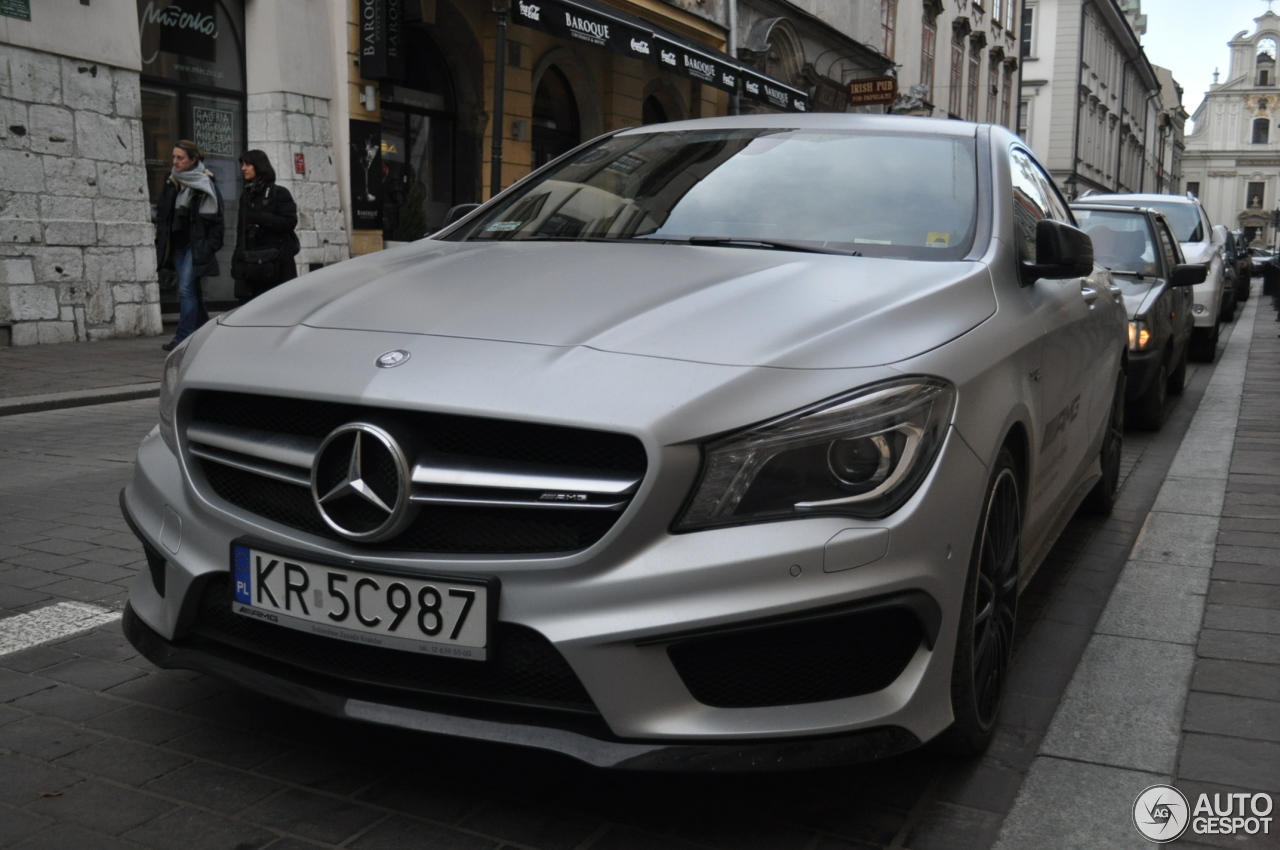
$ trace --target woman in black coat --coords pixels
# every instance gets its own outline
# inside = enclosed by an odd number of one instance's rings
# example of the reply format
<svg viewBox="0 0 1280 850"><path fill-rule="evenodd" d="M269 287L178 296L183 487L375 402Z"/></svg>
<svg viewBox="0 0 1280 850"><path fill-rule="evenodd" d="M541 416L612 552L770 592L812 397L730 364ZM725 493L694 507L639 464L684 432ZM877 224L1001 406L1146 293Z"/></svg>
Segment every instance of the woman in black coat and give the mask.
<svg viewBox="0 0 1280 850"><path fill-rule="evenodd" d="M295 231L297 224L296 203L287 189L276 184L276 174L267 156L262 150L248 150L241 155L240 160L245 189L241 199L239 222L239 237L232 259L232 276L236 282L236 292L242 303L298 275L293 258L299 251L299 243Z"/></svg>

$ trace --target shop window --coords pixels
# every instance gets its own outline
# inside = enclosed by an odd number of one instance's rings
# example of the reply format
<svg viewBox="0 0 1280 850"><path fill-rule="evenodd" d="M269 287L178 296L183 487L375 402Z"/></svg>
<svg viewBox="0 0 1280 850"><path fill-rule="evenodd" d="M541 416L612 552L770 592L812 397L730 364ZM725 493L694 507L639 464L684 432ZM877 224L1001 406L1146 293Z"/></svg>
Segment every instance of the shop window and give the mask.
<svg viewBox="0 0 1280 850"><path fill-rule="evenodd" d="M581 142L578 107L570 85L564 73L552 65L544 73L535 92L533 110L532 143L533 167L537 168L575 147Z"/></svg>
<svg viewBox="0 0 1280 850"><path fill-rule="evenodd" d="M384 239L390 241L412 241L438 229L443 223L449 209L455 202L456 145L455 140L456 123L451 77L443 54L428 35L411 28L406 37L405 83L381 86L381 115L382 225Z"/></svg>
<svg viewBox="0 0 1280 850"><path fill-rule="evenodd" d="M238 215L241 180L238 157L246 148L245 72L243 43L244 21L243 3L236 0L202 0L199 26L192 26L191 18L170 13L171 4L160 0L137 0L141 73L140 86L144 160L149 201L155 207L171 170L173 145L180 139L194 140L205 153L204 165L214 176L225 203L226 240L217 258L224 274L204 279L204 295L209 303L230 302L234 295L229 270L238 230ZM175 310L176 293L171 272L165 271L160 274L162 310Z"/></svg>

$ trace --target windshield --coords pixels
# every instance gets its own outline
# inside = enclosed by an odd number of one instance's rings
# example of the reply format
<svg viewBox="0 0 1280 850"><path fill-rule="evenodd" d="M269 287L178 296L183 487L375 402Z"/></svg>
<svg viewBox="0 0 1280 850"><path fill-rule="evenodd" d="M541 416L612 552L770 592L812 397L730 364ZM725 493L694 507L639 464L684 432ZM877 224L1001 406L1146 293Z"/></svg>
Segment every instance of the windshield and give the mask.
<svg viewBox="0 0 1280 850"><path fill-rule="evenodd" d="M1182 243L1204 242L1206 238L1198 208L1193 203L1143 202L1142 206L1153 208L1165 215L1177 239Z"/></svg>
<svg viewBox="0 0 1280 850"><path fill-rule="evenodd" d="M1081 229L1088 233L1092 242L1095 261L1100 265L1117 272L1125 271L1143 275L1155 275L1159 273L1156 256L1156 251L1146 216L1138 213L1074 209L1073 212Z"/></svg>
<svg viewBox="0 0 1280 850"><path fill-rule="evenodd" d="M840 131L841 130L751 129L632 133L611 137L579 153L524 188L473 225L451 237L474 240L615 239L706 243L833 251L871 256L948 260L963 258L973 241L978 203L973 139Z"/></svg>

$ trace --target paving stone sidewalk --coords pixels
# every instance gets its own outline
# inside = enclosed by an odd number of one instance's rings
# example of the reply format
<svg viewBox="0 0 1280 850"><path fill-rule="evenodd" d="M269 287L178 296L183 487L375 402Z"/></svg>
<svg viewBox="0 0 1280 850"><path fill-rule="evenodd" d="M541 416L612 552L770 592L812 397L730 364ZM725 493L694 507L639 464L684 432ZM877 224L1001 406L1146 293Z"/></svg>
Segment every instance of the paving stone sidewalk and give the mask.
<svg viewBox="0 0 1280 850"><path fill-rule="evenodd" d="M997 850L1047 846L1133 849L1151 845L1134 828L1134 799L1148 786L1170 783L1187 797L1192 810L1179 813L1189 827L1176 844L1181 847L1280 848L1280 818L1273 819L1269 834L1212 835L1197 828L1193 810L1201 793L1264 793L1280 799L1280 383L1280 346L1270 298L1250 302L1237 324L1105 608L996 841Z"/></svg>
<svg viewBox="0 0 1280 850"><path fill-rule="evenodd" d="M170 338L162 336L0 348L0 400L57 393L98 390L142 384L159 383L166 355L159 345Z"/></svg>

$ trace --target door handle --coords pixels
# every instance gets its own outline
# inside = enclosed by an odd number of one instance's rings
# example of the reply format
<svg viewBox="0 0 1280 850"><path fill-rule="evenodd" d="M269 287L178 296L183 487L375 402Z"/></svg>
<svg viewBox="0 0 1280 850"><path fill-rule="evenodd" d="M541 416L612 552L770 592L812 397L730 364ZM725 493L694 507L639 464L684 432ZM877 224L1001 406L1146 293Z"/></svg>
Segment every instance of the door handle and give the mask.
<svg viewBox="0 0 1280 850"><path fill-rule="evenodd" d="M1090 287L1082 287L1081 292L1082 296L1086 303L1091 304L1097 300L1099 294L1098 291Z"/></svg>

